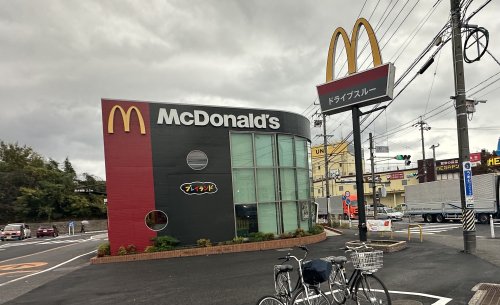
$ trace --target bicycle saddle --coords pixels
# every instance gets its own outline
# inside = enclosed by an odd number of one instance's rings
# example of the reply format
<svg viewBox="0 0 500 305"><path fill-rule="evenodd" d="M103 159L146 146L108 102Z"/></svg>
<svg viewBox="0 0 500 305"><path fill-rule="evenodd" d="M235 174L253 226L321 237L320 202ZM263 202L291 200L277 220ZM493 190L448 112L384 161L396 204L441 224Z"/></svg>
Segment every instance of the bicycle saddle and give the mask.
<svg viewBox="0 0 500 305"><path fill-rule="evenodd" d="M288 272L293 270L293 266L291 265L275 265L275 269L280 272Z"/></svg>
<svg viewBox="0 0 500 305"><path fill-rule="evenodd" d="M347 258L345 256L341 256L335 257L336 256L333 256L329 257L330 261L335 264L339 264L341 265L347 262Z"/></svg>

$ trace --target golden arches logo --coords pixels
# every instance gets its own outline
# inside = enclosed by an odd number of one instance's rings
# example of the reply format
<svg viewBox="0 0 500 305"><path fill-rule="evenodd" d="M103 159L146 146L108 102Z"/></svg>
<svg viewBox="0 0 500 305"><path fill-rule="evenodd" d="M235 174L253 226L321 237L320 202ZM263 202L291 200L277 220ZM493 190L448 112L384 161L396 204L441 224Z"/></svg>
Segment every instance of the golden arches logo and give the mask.
<svg viewBox="0 0 500 305"><path fill-rule="evenodd" d="M120 105L115 105L111 110L109 114L108 121L108 133L113 135L114 131L114 116L117 109L120 111L122 118L124 126L124 132L130 132L130 120L133 110L137 116L139 121L140 129L141 134L146 134L145 126L143 117L140 111L136 106L130 106L126 112Z"/></svg>
<svg viewBox="0 0 500 305"><path fill-rule="evenodd" d="M373 29L367 20L363 18L359 18L354 25L351 40L349 38L345 30L340 27L336 29L332 36L330 43L328 54L326 70L326 82L333 81L334 73L334 66L335 54L338 37L342 36L345 46L348 63L348 73L352 74L357 72L357 48L359 31L362 25L367 32L371 48L374 67L382 65L382 60L378 43Z"/></svg>

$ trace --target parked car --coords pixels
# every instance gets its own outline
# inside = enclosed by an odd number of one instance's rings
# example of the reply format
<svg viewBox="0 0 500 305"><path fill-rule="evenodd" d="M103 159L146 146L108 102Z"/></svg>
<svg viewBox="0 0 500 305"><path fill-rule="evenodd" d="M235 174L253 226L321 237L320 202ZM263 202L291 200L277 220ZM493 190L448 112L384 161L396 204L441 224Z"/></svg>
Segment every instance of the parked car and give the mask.
<svg viewBox="0 0 500 305"><path fill-rule="evenodd" d="M55 237L59 236L57 227L53 226L40 226L37 230L36 237L38 238L46 236Z"/></svg>
<svg viewBox="0 0 500 305"><path fill-rule="evenodd" d="M3 242L3 240L11 240L16 239L21 240L25 238L25 233L22 226L18 224L9 224L5 226L5 227L1 237Z"/></svg>
<svg viewBox="0 0 500 305"><path fill-rule="evenodd" d="M398 220L402 220L403 216L403 212L396 211L392 208L384 207L386 206L382 207L377 206L377 219L390 219L395 221ZM367 207L367 216L369 216L373 217L374 215L373 207Z"/></svg>
<svg viewBox="0 0 500 305"><path fill-rule="evenodd" d="M31 231L29 225L28 225L24 223L11 223L7 225L17 225L21 226L22 230L24 234L23 239L26 238L31 238Z"/></svg>

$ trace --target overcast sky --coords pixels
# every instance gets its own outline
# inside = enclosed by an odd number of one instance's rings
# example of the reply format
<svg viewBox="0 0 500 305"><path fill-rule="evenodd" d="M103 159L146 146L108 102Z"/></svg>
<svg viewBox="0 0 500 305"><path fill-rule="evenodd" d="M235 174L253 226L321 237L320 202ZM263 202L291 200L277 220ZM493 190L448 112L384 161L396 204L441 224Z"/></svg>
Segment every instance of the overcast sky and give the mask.
<svg viewBox="0 0 500 305"><path fill-rule="evenodd" d="M325 82L326 58L331 35L337 27L344 27L349 33L358 16L367 18L376 30L384 62L395 62L397 80L449 20L450 0L403 0L257 1L202 0L195 1L19 1L0 0L0 140L30 146L46 157L62 162L67 156L79 173L87 172L105 180L105 173L100 100L104 98L264 108L291 111L306 115L310 119L319 106L312 105L317 98L316 86ZM363 147L368 148L366 140L369 131L376 136L376 145L388 145L392 153L379 155L411 154L414 161L422 156L419 129L411 126L421 114L432 129L425 132L426 157L432 156L431 145L439 143L436 153L438 159L458 157L455 111L449 97L455 94L450 42L436 55L434 64L422 75L418 76L363 134ZM466 85L469 97L489 100L479 105L469 124L470 152L495 149L500 134L499 111L500 65L486 53L480 61L465 65ZM500 3L492 1L468 22L485 28L490 32L489 51L500 61ZM328 117L328 134L333 134L332 142L347 136L352 129L350 112ZM435 46L395 89L396 95L437 48ZM359 47L359 70L371 67L371 60L364 61L370 53ZM485 1L473 0L466 12L466 16L478 9ZM345 60L342 55L337 62L337 73ZM366 33L361 33L360 46L366 41ZM320 144L323 140L313 136L313 144ZM321 129L313 128L313 134L322 133ZM345 67L337 76L345 76ZM373 119L373 114L362 127Z"/></svg>

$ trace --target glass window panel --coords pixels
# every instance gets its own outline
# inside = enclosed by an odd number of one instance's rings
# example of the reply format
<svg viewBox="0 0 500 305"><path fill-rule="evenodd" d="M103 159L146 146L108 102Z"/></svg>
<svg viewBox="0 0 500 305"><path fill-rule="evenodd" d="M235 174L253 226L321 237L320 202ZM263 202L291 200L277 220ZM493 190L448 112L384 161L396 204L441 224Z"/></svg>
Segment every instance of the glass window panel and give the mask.
<svg viewBox="0 0 500 305"><path fill-rule="evenodd" d="M252 169L233 169L233 185L234 199L235 203L255 203L256 201L255 191L254 170Z"/></svg>
<svg viewBox="0 0 500 305"><path fill-rule="evenodd" d="M258 232L257 209L256 204L250 204L246 205L238 204L235 207L236 222L237 236L240 237L246 237L251 233Z"/></svg>
<svg viewBox="0 0 500 305"><path fill-rule="evenodd" d="M304 168L308 168L308 160L307 143L305 139L295 137L295 142L296 162L296 166L299 167Z"/></svg>
<svg viewBox="0 0 500 305"><path fill-rule="evenodd" d="M281 188L281 192L282 200L295 200L296 198L295 177L295 171L292 169L280 169Z"/></svg>
<svg viewBox="0 0 500 305"><path fill-rule="evenodd" d="M253 161L253 155L252 134L244 134L233 133L231 136L231 149L232 167L253 167L254 162Z"/></svg>
<svg viewBox="0 0 500 305"><path fill-rule="evenodd" d="M279 135L278 138L279 146L278 151L279 149L279 162L280 166L286 166L293 167L294 165L294 159L293 142L293 138L290 136L283 135Z"/></svg>
<svg viewBox="0 0 500 305"><path fill-rule="evenodd" d="M310 187L309 174L308 170L304 169L300 169L298 170L297 171L297 180L298 198L299 200L304 199L306 200L309 199L309 193Z"/></svg>
<svg viewBox="0 0 500 305"><path fill-rule="evenodd" d="M274 160L273 156L274 146L273 136L269 135L265 135L255 134L255 150L257 167L272 167L274 164L273 160Z"/></svg>
<svg viewBox="0 0 500 305"><path fill-rule="evenodd" d="M257 186L258 202L264 202L275 201L276 199L275 184L275 180L274 169L257 169Z"/></svg>
<svg viewBox="0 0 500 305"><path fill-rule="evenodd" d="M294 231L298 228L297 217L297 203L295 202L283 202L282 205L283 220L283 224L284 232L290 232Z"/></svg>
<svg viewBox="0 0 500 305"><path fill-rule="evenodd" d="M272 233L277 234L277 230L276 209L276 203L258 203L258 218L259 232L268 233Z"/></svg>

